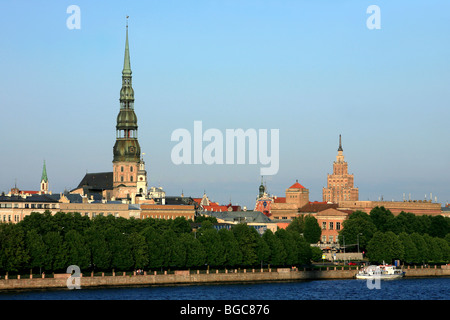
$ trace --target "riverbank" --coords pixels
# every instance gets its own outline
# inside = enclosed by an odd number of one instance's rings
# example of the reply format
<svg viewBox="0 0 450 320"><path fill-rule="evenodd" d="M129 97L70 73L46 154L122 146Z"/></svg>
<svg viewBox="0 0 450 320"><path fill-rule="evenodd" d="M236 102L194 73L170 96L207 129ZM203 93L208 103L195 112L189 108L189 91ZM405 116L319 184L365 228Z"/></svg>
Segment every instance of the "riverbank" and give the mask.
<svg viewBox="0 0 450 320"><path fill-rule="evenodd" d="M261 270L257 269L229 270L217 270L213 272L193 270L188 270L176 271L172 274L165 272L161 274L155 271L151 273L135 274L129 275L125 273L96 276L93 273L88 276L81 274L80 277L72 277L68 274L59 274L52 277L41 277L37 278L32 276L25 277L20 275L15 279L0 279L0 290L44 289L57 288L68 288L68 283L74 287L79 284L80 288L87 287L122 286L153 285L195 284L218 283L227 283L302 280L347 279L353 279L359 268L352 269L348 269L341 267L324 267L324 268L313 270L300 270L288 268L269 269ZM443 266L402 268L406 272L404 277L446 277L450 276L450 265Z"/></svg>

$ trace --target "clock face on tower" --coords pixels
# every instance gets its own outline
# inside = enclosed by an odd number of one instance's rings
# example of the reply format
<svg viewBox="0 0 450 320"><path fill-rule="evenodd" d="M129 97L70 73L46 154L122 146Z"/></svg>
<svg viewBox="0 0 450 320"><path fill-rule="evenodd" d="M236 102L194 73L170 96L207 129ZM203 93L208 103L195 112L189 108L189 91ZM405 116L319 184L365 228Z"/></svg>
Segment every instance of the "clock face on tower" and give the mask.
<svg viewBox="0 0 450 320"><path fill-rule="evenodd" d="M129 148L129 152L131 153L135 152L135 147L134 146L130 146Z"/></svg>

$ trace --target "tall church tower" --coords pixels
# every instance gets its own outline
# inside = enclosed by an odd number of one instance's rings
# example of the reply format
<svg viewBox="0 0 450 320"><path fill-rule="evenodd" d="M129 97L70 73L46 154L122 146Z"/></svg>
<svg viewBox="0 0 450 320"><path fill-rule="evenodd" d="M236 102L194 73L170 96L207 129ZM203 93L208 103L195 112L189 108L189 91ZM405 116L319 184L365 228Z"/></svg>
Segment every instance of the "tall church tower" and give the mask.
<svg viewBox="0 0 450 320"><path fill-rule="evenodd" d="M42 173L40 185L40 192L44 194L47 194L49 189L47 173L46 168L46 164L44 159L44 161Z"/></svg>
<svg viewBox="0 0 450 320"><path fill-rule="evenodd" d="M336 156L336 160L333 164L333 174L328 174L327 181L327 188L323 188L323 201L328 202L337 203L349 200L354 201L358 201L359 195L358 188L354 188L354 174L348 174L348 163L344 159L342 144L341 135L339 135L339 142L338 155Z"/></svg>
<svg viewBox="0 0 450 320"><path fill-rule="evenodd" d="M140 156L141 151L137 136L137 117L134 111L134 91L132 87L132 73L130 63L130 58L128 38L128 23L127 21L124 63L122 74L122 87L120 93L120 111L117 117L116 134L116 141L113 150L113 193L115 198L132 198L132 194L138 193L137 187L138 173L141 161Z"/></svg>

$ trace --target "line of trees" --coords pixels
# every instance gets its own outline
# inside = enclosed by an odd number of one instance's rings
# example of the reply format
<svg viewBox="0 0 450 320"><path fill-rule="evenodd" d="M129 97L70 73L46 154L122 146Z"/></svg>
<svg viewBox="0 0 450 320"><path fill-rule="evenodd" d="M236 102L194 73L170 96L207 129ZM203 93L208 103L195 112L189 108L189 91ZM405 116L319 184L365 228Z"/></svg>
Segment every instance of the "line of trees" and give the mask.
<svg viewBox="0 0 450 320"><path fill-rule="evenodd" d="M183 218L177 218L173 220L116 218L112 216L100 216L90 219L77 213L58 213L54 215L48 213L33 213L16 224L0 223L0 272L22 273L27 272L64 272L69 265L78 265L82 271L126 271L140 269L168 269L222 267L234 268L267 265L275 266L296 265L307 265L318 253L311 249L310 244L299 232L298 228L281 229L275 232L268 230L261 236L254 228L243 224L234 225L230 230L224 229L216 230L208 219L204 220L200 229L192 230L190 222Z"/></svg>
<svg viewBox="0 0 450 320"><path fill-rule="evenodd" d="M341 245L345 243L348 251L358 249L367 253L367 257L373 262L384 262L389 263L393 260L401 260L408 264L439 263L447 263L450 259L450 219L441 215L434 216L426 215L415 215L411 213L401 212L395 217L391 211L383 207L376 207L368 214L361 211L356 211L351 214L348 220L344 221L343 228L340 232L339 240Z"/></svg>

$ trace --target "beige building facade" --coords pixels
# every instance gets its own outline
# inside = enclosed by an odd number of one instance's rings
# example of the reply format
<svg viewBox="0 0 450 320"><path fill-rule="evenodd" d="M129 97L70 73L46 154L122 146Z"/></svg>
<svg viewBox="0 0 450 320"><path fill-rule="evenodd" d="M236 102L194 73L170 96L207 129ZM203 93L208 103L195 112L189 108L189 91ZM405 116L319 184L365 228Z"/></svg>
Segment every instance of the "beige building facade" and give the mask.
<svg viewBox="0 0 450 320"><path fill-rule="evenodd" d="M299 209L309 203L309 190L296 181L293 185L285 190L285 197L274 197L271 206L271 218L279 220L289 220L295 218L299 213Z"/></svg>
<svg viewBox="0 0 450 320"><path fill-rule="evenodd" d="M442 214L442 209L440 203L434 203L427 201L422 201L404 201L403 202L397 201L341 201L339 204L339 209L350 210L354 211L359 210L368 213L375 207L383 207L391 211L394 215L398 215L401 211L412 213L418 215L438 215Z"/></svg>
<svg viewBox="0 0 450 320"><path fill-rule="evenodd" d="M194 205L169 205L147 204L143 204L139 207L141 208L140 217L142 219L150 218L157 219L161 219L172 220L178 217L182 217L187 220L191 219L194 220L196 212Z"/></svg>

